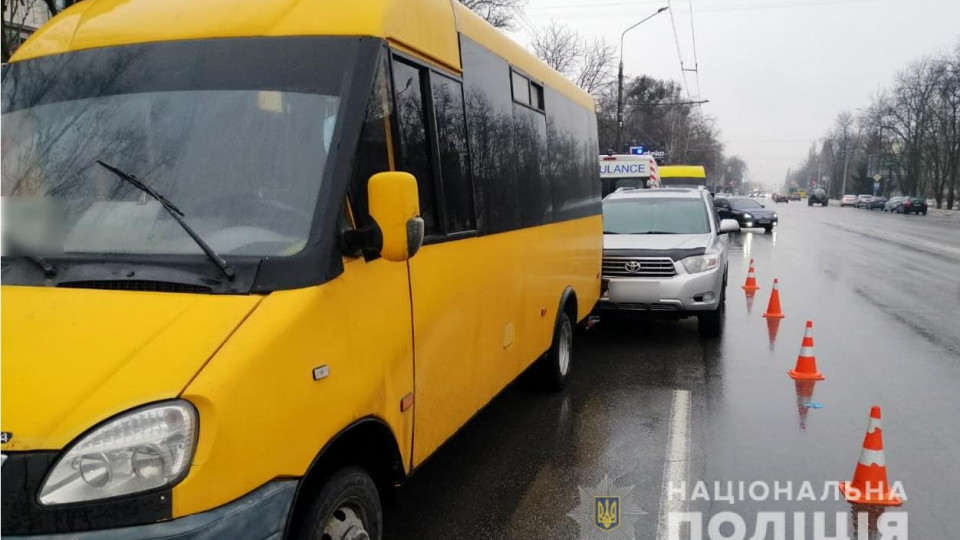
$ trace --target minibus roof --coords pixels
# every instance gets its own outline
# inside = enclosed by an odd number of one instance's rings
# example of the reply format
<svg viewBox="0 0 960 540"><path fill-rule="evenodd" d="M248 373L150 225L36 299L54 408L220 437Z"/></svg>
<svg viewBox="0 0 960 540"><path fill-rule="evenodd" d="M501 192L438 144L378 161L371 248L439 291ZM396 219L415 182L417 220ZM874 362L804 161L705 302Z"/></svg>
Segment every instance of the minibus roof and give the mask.
<svg viewBox="0 0 960 540"><path fill-rule="evenodd" d="M461 68L457 30L506 59L516 68L532 79L550 86L592 111L596 108L590 95L544 64L534 56L459 3L448 0L365 0L358 2L339 0L86 0L67 9L36 31L14 54L13 61L93 48L162 41L246 37L310 36L369 36L387 39L394 47L418 54L458 72Z"/></svg>
<svg viewBox="0 0 960 540"><path fill-rule="evenodd" d="M702 166L684 165L671 165L667 166L662 166L658 169L661 178L706 178L705 168Z"/></svg>

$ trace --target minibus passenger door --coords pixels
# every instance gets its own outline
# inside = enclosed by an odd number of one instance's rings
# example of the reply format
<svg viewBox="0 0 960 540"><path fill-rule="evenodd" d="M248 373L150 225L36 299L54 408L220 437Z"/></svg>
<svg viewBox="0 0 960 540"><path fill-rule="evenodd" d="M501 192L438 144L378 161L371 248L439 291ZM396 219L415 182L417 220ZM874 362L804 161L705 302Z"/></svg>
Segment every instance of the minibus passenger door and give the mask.
<svg viewBox="0 0 960 540"><path fill-rule="evenodd" d="M466 121L461 83L453 77L428 68L414 60L395 54L391 65L396 114L394 134L398 169L413 174L417 180L421 211L427 238L421 251L409 262L414 331L416 400L415 411L414 464L421 462L468 420L488 399L484 385L477 383L482 368L481 337L492 334L483 327L480 317L480 295L492 293L481 289L485 265L476 246L476 220L466 139Z"/></svg>

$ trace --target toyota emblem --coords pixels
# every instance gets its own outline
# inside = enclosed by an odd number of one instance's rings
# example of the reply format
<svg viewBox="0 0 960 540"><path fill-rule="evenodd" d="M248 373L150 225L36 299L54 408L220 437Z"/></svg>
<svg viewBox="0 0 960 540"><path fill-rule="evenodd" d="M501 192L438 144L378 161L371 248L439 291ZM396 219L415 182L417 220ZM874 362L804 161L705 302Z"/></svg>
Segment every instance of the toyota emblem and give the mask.
<svg viewBox="0 0 960 540"><path fill-rule="evenodd" d="M625 271L632 273L640 273L642 266L640 262L634 261L629 261L625 263Z"/></svg>

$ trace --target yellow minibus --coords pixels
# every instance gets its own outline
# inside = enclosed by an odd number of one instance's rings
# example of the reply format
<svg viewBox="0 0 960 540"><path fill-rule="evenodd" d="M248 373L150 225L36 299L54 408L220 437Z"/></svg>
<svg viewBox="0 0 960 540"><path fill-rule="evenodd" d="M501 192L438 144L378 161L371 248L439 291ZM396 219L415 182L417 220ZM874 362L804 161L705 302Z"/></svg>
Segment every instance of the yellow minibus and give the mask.
<svg viewBox="0 0 960 540"><path fill-rule="evenodd" d="M381 538L381 500L529 366L552 388L562 388L571 371L573 328L589 314L599 295L602 240L596 118L592 98L459 4L450 0L86 0L64 11L33 35L4 68L2 83L2 535L94 539L141 538Z"/></svg>
<svg viewBox="0 0 960 540"><path fill-rule="evenodd" d="M659 167L659 171L662 187L689 187L706 186L707 181L705 168L703 166L685 165L669 165Z"/></svg>

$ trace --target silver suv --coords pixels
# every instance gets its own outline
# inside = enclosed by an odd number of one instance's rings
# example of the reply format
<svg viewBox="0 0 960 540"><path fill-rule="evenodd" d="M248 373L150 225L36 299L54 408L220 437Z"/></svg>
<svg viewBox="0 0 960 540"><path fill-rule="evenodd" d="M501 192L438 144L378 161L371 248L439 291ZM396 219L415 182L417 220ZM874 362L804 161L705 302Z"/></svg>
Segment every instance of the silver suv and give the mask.
<svg viewBox="0 0 960 540"><path fill-rule="evenodd" d="M736 220L720 220L714 206L711 194L704 188L694 189L623 189L609 195L603 200L604 240L601 299L597 305L598 312L611 310L652 313L666 317L680 318L697 315L701 336L719 336L722 331L725 312L725 291L727 279L727 245L722 235L740 230Z"/></svg>

